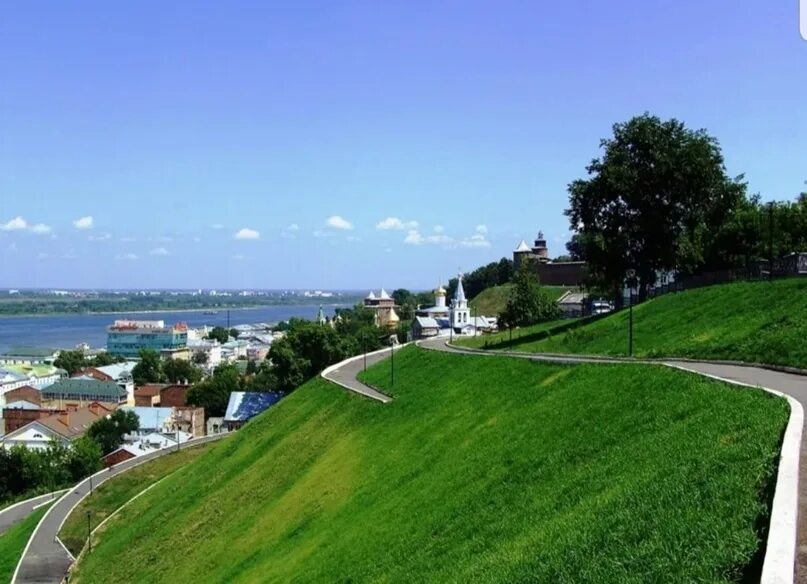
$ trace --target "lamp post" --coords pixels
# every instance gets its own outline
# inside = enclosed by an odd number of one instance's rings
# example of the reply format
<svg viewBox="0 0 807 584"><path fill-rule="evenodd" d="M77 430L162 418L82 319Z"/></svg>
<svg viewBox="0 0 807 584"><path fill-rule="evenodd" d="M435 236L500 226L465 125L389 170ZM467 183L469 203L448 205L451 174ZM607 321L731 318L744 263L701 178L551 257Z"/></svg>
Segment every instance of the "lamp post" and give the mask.
<svg viewBox="0 0 807 584"><path fill-rule="evenodd" d="M362 340L364 356L364 371L368 370L367 369L367 344L366 333L365 331L362 335Z"/></svg>
<svg viewBox="0 0 807 584"><path fill-rule="evenodd" d="M92 473L89 477L90 491L90 495L92 496L94 491L93 488L93 477Z"/></svg>
<svg viewBox="0 0 807 584"><path fill-rule="evenodd" d="M87 514L87 532L88 552L90 553L92 552L91 531L91 513L88 509Z"/></svg>
<svg viewBox="0 0 807 584"><path fill-rule="evenodd" d="M633 268L626 272L626 282L629 287L629 356L632 357L633 351L633 307L634 285L636 277L636 272Z"/></svg>
<svg viewBox="0 0 807 584"><path fill-rule="evenodd" d="M394 343L391 338L390 346L391 350L391 387L394 387L394 351L395 343Z"/></svg>
<svg viewBox="0 0 807 584"><path fill-rule="evenodd" d="M772 200L768 205L769 223L769 271L769 281L773 281L773 238L774 216L774 204Z"/></svg>

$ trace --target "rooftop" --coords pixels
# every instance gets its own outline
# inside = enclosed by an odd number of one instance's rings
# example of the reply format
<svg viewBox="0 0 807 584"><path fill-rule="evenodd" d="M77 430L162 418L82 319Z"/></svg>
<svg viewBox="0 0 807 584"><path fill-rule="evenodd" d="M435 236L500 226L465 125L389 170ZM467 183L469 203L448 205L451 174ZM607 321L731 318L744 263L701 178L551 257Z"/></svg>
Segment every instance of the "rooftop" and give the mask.
<svg viewBox="0 0 807 584"><path fill-rule="evenodd" d="M71 378L58 381L42 390L43 396L48 395L67 395L65 394L77 395L81 397L95 398L100 396L112 398L116 401L121 398L126 397L127 393L126 389L118 386L116 383L108 381L100 381L93 379Z"/></svg>
<svg viewBox="0 0 807 584"><path fill-rule="evenodd" d="M277 402L282 398L282 394L274 392L231 392L224 419L229 422L240 421L246 421L259 414Z"/></svg>

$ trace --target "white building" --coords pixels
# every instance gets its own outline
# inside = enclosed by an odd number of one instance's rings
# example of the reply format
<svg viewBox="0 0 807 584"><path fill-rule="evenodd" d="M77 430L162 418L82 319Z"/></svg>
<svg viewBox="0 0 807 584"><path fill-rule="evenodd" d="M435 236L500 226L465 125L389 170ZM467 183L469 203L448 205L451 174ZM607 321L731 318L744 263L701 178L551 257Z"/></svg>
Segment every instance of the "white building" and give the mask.
<svg viewBox="0 0 807 584"><path fill-rule="evenodd" d="M483 316L472 316L463 287L461 275L458 275L458 284L450 306L446 306L446 291L441 285L435 292L435 306L429 307L417 310L412 326L412 333L415 338L425 338L437 336L466 335L472 335L482 332L487 332L496 329L496 320Z"/></svg>

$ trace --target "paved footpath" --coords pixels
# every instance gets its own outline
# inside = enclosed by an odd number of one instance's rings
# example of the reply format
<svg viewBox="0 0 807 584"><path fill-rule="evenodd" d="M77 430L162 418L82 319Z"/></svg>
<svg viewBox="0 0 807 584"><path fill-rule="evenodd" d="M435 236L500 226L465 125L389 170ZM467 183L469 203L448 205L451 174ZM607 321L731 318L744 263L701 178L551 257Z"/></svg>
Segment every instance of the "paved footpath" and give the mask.
<svg viewBox="0 0 807 584"><path fill-rule="evenodd" d="M503 356L558 363L625 363L667 365L714 377L775 390L788 395L800 402L807 412L807 377L750 366L719 364L704 362L667 360L661 361L648 361L602 357L533 354L513 351L489 351L467 350L449 345L444 337L419 342L423 348L464 354L490 356ZM796 570L798 584L807 584L807 464L799 464L799 507L797 565ZM392 399L360 382L355 377L364 367L363 360L349 362L329 372L325 377L352 391L387 402ZM801 460L807 461L807 427L802 433ZM387 352L366 358L368 366L389 356Z"/></svg>
<svg viewBox="0 0 807 584"><path fill-rule="evenodd" d="M61 496L63 490L38 496L12 505L0 511L0 536L8 529L17 523L22 521L37 509L52 501L55 501L57 497Z"/></svg>
<svg viewBox="0 0 807 584"><path fill-rule="evenodd" d="M330 368L323 373L324 378L337 384L351 391L384 403L390 402L392 398L358 381L357 376L366 368L391 356L391 350L383 350L359 356L350 360L335 368Z"/></svg>
<svg viewBox="0 0 807 584"><path fill-rule="evenodd" d="M103 470L73 487L53 505L34 531L19 563L11 584L57 584L62 581L74 560L57 538L58 531L65 520L80 499L105 481L146 461L154 459L176 450L176 447L159 450L116 465L110 470ZM191 440L181 445L182 449L217 440L230 434L225 433Z"/></svg>

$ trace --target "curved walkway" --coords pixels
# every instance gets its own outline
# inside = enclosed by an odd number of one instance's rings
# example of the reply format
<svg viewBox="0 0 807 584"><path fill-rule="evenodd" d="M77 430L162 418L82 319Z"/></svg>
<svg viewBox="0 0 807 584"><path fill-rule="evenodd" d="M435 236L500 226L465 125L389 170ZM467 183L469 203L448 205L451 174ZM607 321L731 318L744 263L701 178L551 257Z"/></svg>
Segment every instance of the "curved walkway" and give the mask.
<svg viewBox="0 0 807 584"><path fill-rule="evenodd" d="M46 504L54 500L63 493L65 489L37 496L11 505L1 510L0 511L0 535L15 524L20 522L37 509Z"/></svg>
<svg viewBox="0 0 807 584"><path fill-rule="evenodd" d="M761 582L795 582L807 584L807 469L807 465L800 465L798 451L807 456L807 432L803 431L804 420L803 411L807 404L807 377L795 374L775 371L758 367L694 361L659 360L649 361L603 357L547 355L508 351L488 351L450 346L444 337L417 342L423 348L470 355L502 356L557 363L629 363L641 365L653 364L673 367L731 383L753 387L759 387L788 397L792 410L781 453L776 492L773 504L770 532ZM362 356L339 363L322 373L324 377L351 391L386 402L391 398L360 382L356 377L363 368ZM389 349L367 357L367 365L378 362L389 355ZM793 535L797 528L798 549L793 549ZM798 528L792 510L798 506Z"/></svg>
<svg viewBox="0 0 807 584"><path fill-rule="evenodd" d="M116 465L109 470L103 470L82 481L72 488L49 509L32 534L14 573L12 584L20 583L33 584L57 584L62 581L74 560L58 538L58 532L69 514L78 503L93 490L105 481L147 461L160 457L175 450L175 446L155 451ZM191 447L220 439L230 434L226 433L191 440L181 444L181 448Z"/></svg>

